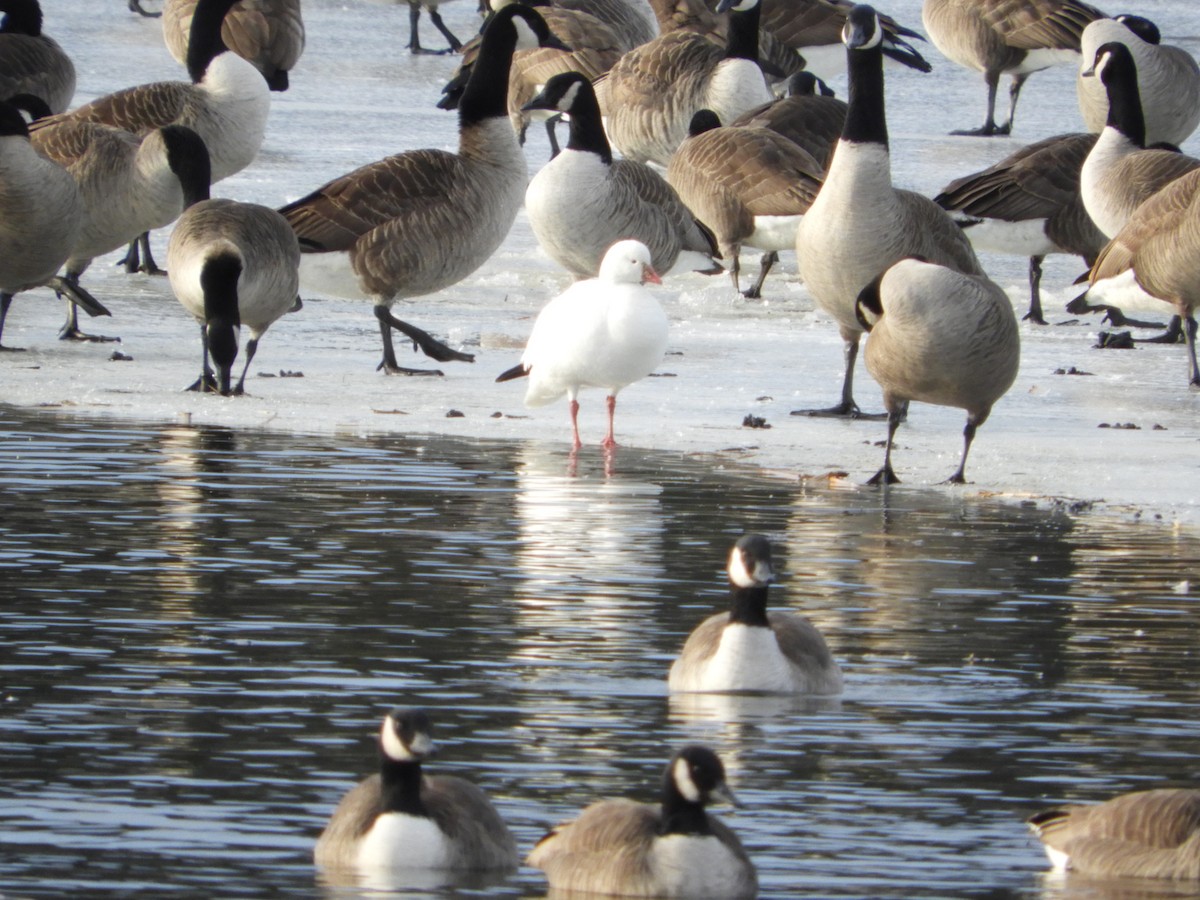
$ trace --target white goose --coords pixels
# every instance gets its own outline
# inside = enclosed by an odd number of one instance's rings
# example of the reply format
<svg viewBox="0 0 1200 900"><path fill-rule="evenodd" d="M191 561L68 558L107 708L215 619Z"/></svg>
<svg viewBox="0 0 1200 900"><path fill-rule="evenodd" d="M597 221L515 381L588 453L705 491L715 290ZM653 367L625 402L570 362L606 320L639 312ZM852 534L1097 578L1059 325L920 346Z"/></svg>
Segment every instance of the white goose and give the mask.
<svg viewBox="0 0 1200 900"><path fill-rule="evenodd" d="M577 420L579 405L576 397L582 387L607 388L608 431L601 445L608 449L616 446L613 423L617 394L624 387L646 376L661 362L667 345L668 319L655 298L643 285L662 281L652 267L648 248L636 240L618 241L605 255L598 278L577 282L547 304L538 315L520 363L497 377L498 382L528 376L529 383L524 402L529 407L543 406L567 394L575 449L582 447Z"/></svg>
<svg viewBox="0 0 1200 900"><path fill-rule="evenodd" d="M487 261L507 236L525 197L527 165L507 115L508 80L514 50L561 45L534 9L514 3L494 14L485 30L479 54L459 104L459 150L421 149L398 154L362 167L332 181L281 210L299 237L303 253L302 280L307 289L343 297L372 299L381 334L384 357L380 367L389 373L426 374L397 365L391 330L400 330L433 359L473 361L472 355L455 351L392 314L391 308L397 299L428 295L458 283Z"/></svg>

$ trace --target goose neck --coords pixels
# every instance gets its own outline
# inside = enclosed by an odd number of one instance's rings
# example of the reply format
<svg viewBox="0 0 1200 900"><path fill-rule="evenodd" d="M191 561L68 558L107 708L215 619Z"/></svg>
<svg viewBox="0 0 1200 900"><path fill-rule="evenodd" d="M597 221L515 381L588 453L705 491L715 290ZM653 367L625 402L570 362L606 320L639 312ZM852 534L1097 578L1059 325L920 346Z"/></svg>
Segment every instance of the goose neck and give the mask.
<svg viewBox="0 0 1200 900"><path fill-rule="evenodd" d="M1135 73L1121 73L1120 77L1112 77L1105 85L1108 98L1108 111L1106 125L1119 131L1140 148L1145 146L1145 120Z"/></svg>
<svg viewBox="0 0 1200 900"><path fill-rule="evenodd" d="M479 52L459 102L459 112L460 128L485 119L507 115L507 97L512 58L516 45L516 34L510 23L494 20L483 34Z"/></svg>
<svg viewBox="0 0 1200 900"><path fill-rule="evenodd" d="M888 137L886 119L883 56L879 47L848 50L849 93L847 113L842 135L843 140L855 143L876 143L888 146Z"/></svg>
<svg viewBox="0 0 1200 900"><path fill-rule="evenodd" d="M607 164L612 164L613 158L610 145L603 128L599 105L594 95L589 92L581 92L571 107L567 149L595 153Z"/></svg>
<svg viewBox="0 0 1200 900"><path fill-rule="evenodd" d="M744 10L735 10L731 12L727 29L726 58L738 58L751 60L757 63L759 55L760 3L755 3L751 8Z"/></svg>
<svg viewBox="0 0 1200 900"><path fill-rule="evenodd" d="M764 585L745 588L736 586L731 589L730 623L736 623L749 626L768 627L767 611L768 588Z"/></svg>
<svg viewBox="0 0 1200 900"><path fill-rule="evenodd" d="M193 82L197 84L202 81L213 59L228 50L220 34L225 16L236 0L200 0L196 7L191 24L186 62L189 74Z"/></svg>
<svg viewBox="0 0 1200 900"><path fill-rule="evenodd" d="M422 778L421 765L419 761L398 761L384 758L381 765L381 804L383 812L397 812L412 815L425 816L426 812L421 801L420 790Z"/></svg>

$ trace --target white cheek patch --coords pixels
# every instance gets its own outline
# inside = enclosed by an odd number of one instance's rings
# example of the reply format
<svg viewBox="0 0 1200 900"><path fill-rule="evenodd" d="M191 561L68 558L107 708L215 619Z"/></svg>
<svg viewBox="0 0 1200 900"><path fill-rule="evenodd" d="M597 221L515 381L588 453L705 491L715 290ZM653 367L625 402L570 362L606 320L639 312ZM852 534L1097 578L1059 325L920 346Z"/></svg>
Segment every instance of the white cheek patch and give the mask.
<svg viewBox="0 0 1200 900"><path fill-rule="evenodd" d="M411 761L414 757L397 734L394 725L394 721L389 715L384 721L381 731L381 747L385 755L390 759L396 761Z"/></svg>
<svg viewBox="0 0 1200 900"><path fill-rule="evenodd" d="M684 759L680 758L675 761L673 768L672 778L680 794L689 802L698 803L701 799L701 793L695 784L691 776L688 764Z"/></svg>
<svg viewBox="0 0 1200 900"><path fill-rule="evenodd" d="M755 586L758 582L755 578L746 568L744 555L736 546L731 554L728 569L728 574L731 582L738 587L747 588Z"/></svg>
<svg viewBox="0 0 1200 900"><path fill-rule="evenodd" d="M566 112L573 106L582 87L578 82L571 85L563 95L560 101L556 104L556 108L561 112Z"/></svg>
<svg viewBox="0 0 1200 900"><path fill-rule="evenodd" d="M516 49L520 50L527 49L535 49L539 47L540 41L538 37L526 21L518 15L511 20L517 32L517 40Z"/></svg>

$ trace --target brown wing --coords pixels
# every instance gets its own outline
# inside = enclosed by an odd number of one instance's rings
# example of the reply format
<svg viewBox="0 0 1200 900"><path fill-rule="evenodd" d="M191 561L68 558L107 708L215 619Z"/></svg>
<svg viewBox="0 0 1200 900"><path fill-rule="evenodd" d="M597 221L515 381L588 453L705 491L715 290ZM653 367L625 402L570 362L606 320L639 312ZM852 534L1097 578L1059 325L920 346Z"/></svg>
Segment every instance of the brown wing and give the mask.
<svg viewBox="0 0 1200 900"><path fill-rule="evenodd" d="M107 95L64 114L87 121L97 122L125 130L142 137L156 129L176 122L187 108L189 96L194 87L188 82L157 82L130 88ZM33 124L31 130L41 127L44 121L48 127L57 117L51 117Z"/></svg>
<svg viewBox="0 0 1200 900"><path fill-rule="evenodd" d="M1011 47L1028 50L1046 48L1079 50L1082 31L1091 21L1107 17L1100 10L1077 0L984 0L978 3L982 17L989 26L1002 35L1006 44Z"/></svg>
<svg viewBox="0 0 1200 900"><path fill-rule="evenodd" d="M316 861L321 865L334 867L348 865L354 860L355 842L368 831L378 814L382 812L380 778L379 774L374 774L358 784L344 795L334 811L315 848Z"/></svg>
<svg viewBox="0 0 1200 900"><path fill-rule="evenodd" d="M455 154L435 149L422 149L395 155L360 168L330 182L308 195L279 209L292 226L305 252L328 252L349 250L360 236L385 223L409 214L428 212L430 206L444 200L444 191L437 186L439 181L454 183L462 163Z"/></svg>
<svg viewBox="0 0 1200 900"><path fill-rule="evenodd" d="M777 611L768 613L768 620L772 630L776 633L778 646L790 662L808 671L817 663L823 668L834 666L834 659L823 636L806 618L790 613Z"/></svg>
<svg viewBox="0 0 1200 900"><path fill-rule="evenodd" d="M641 896L651 896L652 874L649 865L649 851L657 832L660 814L656 807L621 799L603 801L590 805L573 821L557 826L539 841L527 858L527 863L545 871L552 888Z"/></svg>
<svg viewBox="0 0 1200 900"><path fill-rule="evenodd" d="M515 867L518 861L516 842L485 792L473 783L455 776L428 776L423 779L421 799L430 817L455 844L460 852L462 866L472 868L492 868Z"/></svg>

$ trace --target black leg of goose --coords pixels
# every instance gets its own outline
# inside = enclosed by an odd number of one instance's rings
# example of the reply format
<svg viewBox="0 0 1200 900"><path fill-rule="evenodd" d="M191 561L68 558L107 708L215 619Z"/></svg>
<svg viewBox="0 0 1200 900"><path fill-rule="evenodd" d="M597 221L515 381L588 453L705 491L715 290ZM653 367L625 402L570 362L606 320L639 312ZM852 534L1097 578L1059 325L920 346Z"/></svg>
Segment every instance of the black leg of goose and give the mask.
<svg viewBox="0 0 1200 900"><path fill-rule="evenodd" d="M89 342L120 342L120 337L87 334L79 328L78 319L78 311L79 307L73 297L83 291L78 282L78 274L68 273L61 278L61 286L56 288L56 292L59 298L67 301L66 319L59 332L59 339ZM87 294L88 298L95 302L91 295ZM109 315L106 310L100 314ZM92 315L99 314L93 311Z"/></svg>
<svg viewBox="0 0 1200 900"><path fill-rule="evenodd" d="M219 387L214 373L210 365L207 329L205 324L201 322L200 326L202 345L202 372L201 377L184 390L208 393L219 393Z"/></svg>
<svg viewBox="0 0 1200 900"><path fill-rule="evenodd" d="M3 330L8 311L14 298L13 293L4 292L0 292L0 351L23 352L25 348L7 347L2 344Z"/></svg>
<svg viewBox="0 0 1200 900"><path fill-rule="evenodd" d="M156 18L161 17L162 12L151 12L144 9L141 4L141 0L129 0L128 6L129 10L135 12L144 17L151 18Z"/></svg>
<svg viewBox="0 0 1200 900"><path fill-rule="evenodd" d="M149 232L145 232L138 237L138 242L141 252L141 264L138 270L146 274L158 276L163 276L167 275L167 271L158 267L153 257L150 244Z"/></svg>
<svg viewBox="0 0 1200 900"><path fill-rule="evenodd" d="M985 78L988 90L987 115L984 125L976 129L956 130L951 132L952 135L967 136L993 136L999 133L994 118L996 96L998 91L999 73L986 73Z"/></svg>
<svg viewBox="0 0 1200 900"><path fill-rule="evenodd" d="M1047 324L1044 318L1040 295L1040 283L1042 276L1042 262L1045 256L1032 256L1029 263L1029 279L1031 296L1029 312L1022 318L1042 326Z"/></svg>
<svg viewBox="0 0 1200 900"><path fill-rule="evenodd" d="M435 7L428 10L429 18L446 39L449 44L449 50L440 52L444 53L456 53L461 51L463 45L459 39L452 33L444 23L439 13Z"/></svg>
<svg viewBox="0 0 1200 900"><path fill-rule="evenodd" d="M126 273L131 274L139 271L140 264L139 241L135 239L128 246L125 256L118 260L118 265L123 265Z"/></svg>
<svg viewBox="0 0 1200 900"><path fill-rule="evenodd" d="M1200 388L1200 366L1197 361L1196 345L1197 327L1197 321L1192 315L1188 315L1185 330L1189 359L1189 386L1193 388Z"/></svg>
<svg viewBox="0 0 1200 900"><path fill-rule="evenodd" d="M1012 129L1015 117L1015 111L1021 90L1030 73L1013 76L1010 88L1010 103L1009 107L1008 118L1005 125L997 128L996 134L1006 136L1011 134Z"/></svg>
<svg viewBox="0 0 1200 900"><path fill-rule="evenodd" d="M445 374L440 370L418 370L399 366L395 354L392 336L393 326L411 338L414 344L414 350L421 346L415 335L408 332L419 332L435 345L439 344L424 332L397 319L384 307L375 307L375 314L379 322L383 349L383 359L377 368L388 374L399 374L415 376L441 376Z"/></svg>
<svg viewBox="0 0 1200 900"><path fill-rule="evenodd" d="M1152 322L1128 318L1119 308L1111 306L1100 306L1091 308L1092 311L1104 311L1104 315L1102 320L1116 327L1159 328L1165 327L1159 322ZM1157 340L1153 342L1166 342L1163 340Z"/></svg>
<svg viewBox="0 0 1200 900"><path fill-rule="evenodd" d="M1172 317L1164 332L1153 337L1137 339L1136 343L1154 343L1175 344L1180 342L1181 340L1186 342L1186 334L1183 327L1182 318L1177 315Z"/></svg>
<svg viewBox="0 0 1200 900"><path fill-rule="evenodd" d="M760 270L756 281L753 286L742 294L748 299L760 299L762 287L771 268L778 259L778 251L769 251L764 253L760 261Z"/></svg>
<svg viewBox="0 0 1200 900"><path fill-rule="evenodd" d="M792 411L792 415L880 420L889 417L889 413L863 413L853 398L853 387L854 369L859 351L860 335L856 334L852 338L843 332L845 368L841 402L830 408Z"/></svg>
<svg viewBox="0 0 1200 900"><path fill-rule="evenodd" d="M741 295L740 284L740 249L735 249L733 253L733 259L732 264L729 268L729 272L734 290L736 295Z"/></svg>
<svg viewBox="0 0 1200 900"><path fill-rule="evenodd" d="M888 429L885 450L885 457L884 464L874 476L868 480L867 485L892 484L899 483L900 479L896 475L891 463L891 455L895 433L903 417L903 410L905 412L908 404L896 404L889 412L887 416L888 422Z"/></svg>
<svg viewBox="0 0 1200 900"><path fill-rule="evenodd" d="M244 383L252 360L257 350L258 340L254 338L250 338L245 345L246 361L242 373L232 393L239 396L244 395Z"/></svg>
<svg viewBox="0 0 1200 900"><path fill-rule="evenodd" d="M968 454L977 429L977 423L969 417L963 432L964 438L964 448L960 463L955 473L950 476L945 483L952 484L965 484L965 466Z"/></svg>

